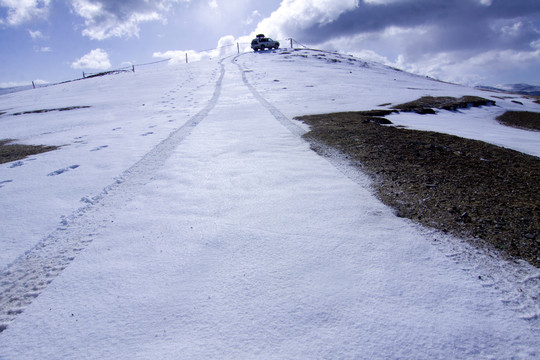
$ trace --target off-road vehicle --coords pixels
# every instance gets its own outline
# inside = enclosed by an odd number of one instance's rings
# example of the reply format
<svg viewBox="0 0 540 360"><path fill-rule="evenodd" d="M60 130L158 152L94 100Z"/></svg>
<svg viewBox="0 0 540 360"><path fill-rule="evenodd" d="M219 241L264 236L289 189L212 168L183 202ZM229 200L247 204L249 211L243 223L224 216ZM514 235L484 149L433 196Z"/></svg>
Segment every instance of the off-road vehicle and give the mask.
<svg viewBox="0 0 540 360"><path fill-rule="evenodd" d="M264 34L258 34L255 39L253 39L251 43L251 47L254 51L268 49L278 49L280 44L278 42L264 36Z"/></svg>

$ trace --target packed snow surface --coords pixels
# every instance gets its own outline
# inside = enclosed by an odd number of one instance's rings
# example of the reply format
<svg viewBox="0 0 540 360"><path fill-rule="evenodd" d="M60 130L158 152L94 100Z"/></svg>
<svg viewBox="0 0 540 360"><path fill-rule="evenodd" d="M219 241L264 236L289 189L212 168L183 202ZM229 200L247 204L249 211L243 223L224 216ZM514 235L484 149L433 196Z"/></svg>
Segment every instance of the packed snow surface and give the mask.
<svg viewBox="0 0 540 360"><path fill-rule="evenodd" d="M0 266L3 270L0 289L0 359L26 359L331 358L490 359L540 357L538 292L539 272L526 264L507 262L450 237L420 227L398 217L374 197L368 180L337 157L326 158L314 153L300 135L309 130L293 116L326 112L379 109L425 96L482 96L497 100L497 106L428 115L402 114L389 116L393 123L413 128L439 131L476 139L540 156L540 133L504 127L494 119L505 110L539 110L530 99L506 96L435 81L341 55L306 50L255 53L176 66L155 65L124 73L0 96L0 139L17 139L17 143L61 145L59 150L0 165ZM18 112L79 106L73 110L13 115Z"/></svg>

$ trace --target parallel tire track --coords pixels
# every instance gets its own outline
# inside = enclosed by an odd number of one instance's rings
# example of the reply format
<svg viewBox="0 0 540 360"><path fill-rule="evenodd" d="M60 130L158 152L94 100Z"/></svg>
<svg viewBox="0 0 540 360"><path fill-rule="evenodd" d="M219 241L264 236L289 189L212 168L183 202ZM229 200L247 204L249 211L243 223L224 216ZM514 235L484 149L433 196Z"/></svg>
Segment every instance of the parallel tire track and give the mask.
<svg viewBox="0 0 540 360"><path fill-rule="evenodd" d="M300 137L307 132L302 128L293 122L289 119L274 106L270 103L262 96L259 93L249 82L246 76L246 70L236 60L239 56L243 55L238 55L232 59L232 63L238 66L242 74L242 78L244 83L248 88L254 97L271 113L274 118L284 126L292 133Z"/></svg>

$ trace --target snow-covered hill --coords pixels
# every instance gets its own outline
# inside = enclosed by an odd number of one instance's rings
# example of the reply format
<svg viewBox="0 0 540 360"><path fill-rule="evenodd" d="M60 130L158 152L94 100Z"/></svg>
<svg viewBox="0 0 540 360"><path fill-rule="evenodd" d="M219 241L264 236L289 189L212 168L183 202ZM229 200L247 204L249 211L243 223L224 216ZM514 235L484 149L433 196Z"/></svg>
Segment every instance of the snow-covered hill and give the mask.
<svg viewBox="0 0 540 360"><path fill-rule="evenodd" d="M528 99L439 82L347 56L311 50L284 51L241 54L243 55L174 66L156 65L124 73L0 96L0 139L16 139L18 143L56 145L61 149L0 165L0 266L3 270L0 289L0 359L131 358L531 358L539 356L538 333L538 270L523 264L513 264L485 255L453 238L421 228L396 216L373 196L367 178L344 165L332 164L312 151L300 135L309 130L293 116L326 112L380 109L426 96L451 96L476 95L496 100L497 105L435 115L399 114L390 116L394 124L420 129L429 129L482 140L540 157L539 133L505 127L494 119L506 110L538 111L540 106Z"/></svg>

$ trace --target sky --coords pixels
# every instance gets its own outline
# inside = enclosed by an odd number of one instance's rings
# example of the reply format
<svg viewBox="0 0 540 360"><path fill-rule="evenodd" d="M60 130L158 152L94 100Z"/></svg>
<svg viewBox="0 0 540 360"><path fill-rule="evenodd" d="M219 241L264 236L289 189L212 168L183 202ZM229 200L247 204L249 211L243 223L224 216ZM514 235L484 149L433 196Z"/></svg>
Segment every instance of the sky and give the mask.
<svg viewBox="0 0 540 360"><path fill-rule="evenodd" d="M540 85L540 0L198 0L0 0L0 87L27 85L33 81L37 83L52 83L82 77L82 72L91 73L172 58L172 63L185 61L186 52L191 62L207 56L214 58L237 50L236 43L240 44L242 50L248 50L250 40L255 34L262 33L281 41L282 47L289 46L289 37L306 46L351 54L366 60L376 61L408 71L446 81L469 85L497 85L519 83Z"/></svg>

